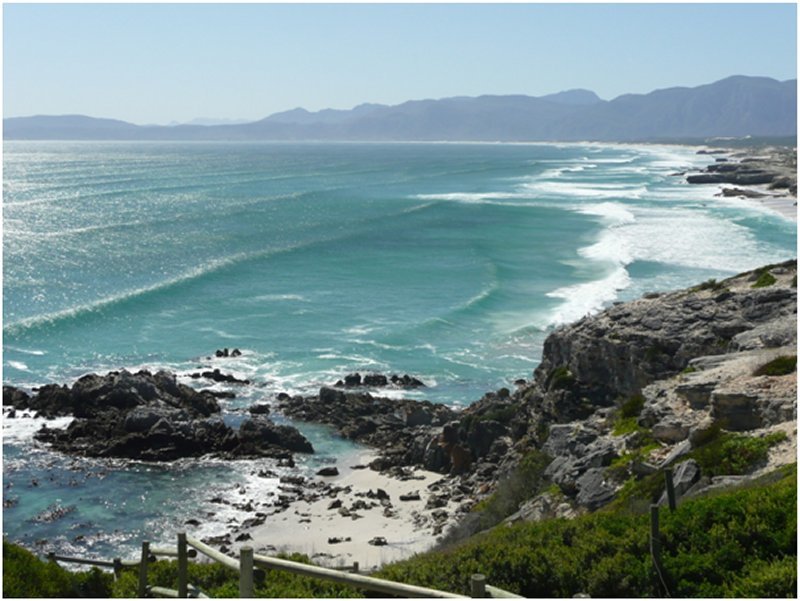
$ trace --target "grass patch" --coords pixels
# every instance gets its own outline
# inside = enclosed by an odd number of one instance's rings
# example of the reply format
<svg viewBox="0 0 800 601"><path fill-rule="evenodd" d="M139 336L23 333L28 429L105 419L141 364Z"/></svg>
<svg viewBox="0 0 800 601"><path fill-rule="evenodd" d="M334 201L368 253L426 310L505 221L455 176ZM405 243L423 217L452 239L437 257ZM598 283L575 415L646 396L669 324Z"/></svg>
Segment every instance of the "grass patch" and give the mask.
<svg viewBox="0 0 800 601"><path fill-rule="evenodd" d="M761 272L759 276L751 288L761 288L771 286L775 284L777 280L772 274L765 270Z"/></svg>
<svg viewBox="0 0 800 601"><path fill-rule="evenodd" d="M625 417L620 416L615 420L612 432L612 436L623 436L635 432L649 433L649 430L639 425L637 416Z"/></svg>
<svg viewBox="0 0 800 601"><path fill-rule="evenodd" d="M698 370L695 366L689 365L680 372L682 374L686 375L697 372Z"/></svg>
<svg viewBox="0 0 800 601"><path fill-rule="evenodd" d="M725 285L714 278L711 278L691 289L693 292L706 291L704 290L718 291L724 289Z"/></svg>
<svg viewBox="0 0 800 601"><path fill-rule="evenodd" d="M755 370L753 374L755 376L780 376L789 374L796 371L796 362L797 358L795 354L792 356L780 356Z"/></svg>

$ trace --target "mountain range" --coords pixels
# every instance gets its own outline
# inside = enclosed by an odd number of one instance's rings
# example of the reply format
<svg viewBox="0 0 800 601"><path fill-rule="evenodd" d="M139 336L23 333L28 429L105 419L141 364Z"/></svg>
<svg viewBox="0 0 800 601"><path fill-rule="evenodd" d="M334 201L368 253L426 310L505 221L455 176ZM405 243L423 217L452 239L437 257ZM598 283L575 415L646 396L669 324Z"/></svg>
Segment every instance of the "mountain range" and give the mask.
<svg viewBox="0 0 800 601"><path fill-rule="evenodd" d="M350 110L325 109L314 113L300 108L273 114L256 122L210 125L188 124L164 126L141 126L123 121L75 115L18 117L3 119L3 139L120 140L338 140L361 141L637 141L757 136L797 137L797 79L781 81L765 77L733 76L716 82L691 88L677 87L658 90L645 94L625 94L607 102L588 90L576 89L539 97L520 95L491 95L408 101L398 105L362 104Z"/></svg>

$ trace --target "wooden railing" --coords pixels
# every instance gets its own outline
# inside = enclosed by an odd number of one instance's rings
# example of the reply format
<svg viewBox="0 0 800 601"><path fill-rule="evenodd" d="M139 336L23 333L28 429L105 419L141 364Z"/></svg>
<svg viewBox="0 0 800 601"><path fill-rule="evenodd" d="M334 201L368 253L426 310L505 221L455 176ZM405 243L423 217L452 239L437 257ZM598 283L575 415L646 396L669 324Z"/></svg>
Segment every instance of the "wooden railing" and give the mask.
<svg viewBox="0 0 800 601"><path fill-rule="evenodd" d="M377 593L407 598L470 598L463 595L412 585L395 582L358 574L358 562L347 568L327 568L271 557L256 555L250 546L242 546L237 560L180 531L177 536L177 549L171 549L153 547L146 541L142 543L140 560L122 560L118 558L109 561L61 556L53 553L48 554L49 560L112 568L116 579L123 568L138 568L137 596L141 598L152 596L172 598L209 598L202 591L188 582L188 559L197 557L199 553L239 574L239 598L254 598L256 584L264 581L265 575L263 569L277 570L345 585ZM178 568L177 590L148 584L149 563L155 562L158 556L177 558ZM486 584L484 575L476 574L470 578L471 598L515 598L520 596Z"/></svg>

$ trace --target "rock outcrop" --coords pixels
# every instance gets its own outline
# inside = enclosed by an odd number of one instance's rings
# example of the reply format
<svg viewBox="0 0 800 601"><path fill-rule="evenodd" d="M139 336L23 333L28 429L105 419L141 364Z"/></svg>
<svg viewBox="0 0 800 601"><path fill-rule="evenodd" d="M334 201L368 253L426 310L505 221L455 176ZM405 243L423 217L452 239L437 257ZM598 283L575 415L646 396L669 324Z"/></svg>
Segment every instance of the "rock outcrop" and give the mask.
<svg viewBox="0 0 800 601"><path fill-rule="evenodd" d="M710 281L690 289L664 294L651 294L641 299L616 305L600 313L555 330L545 341L542 361L534 373L534 380L511 395L511 402L518 404L528 428L514 448L520 455L534 448L552 458L544 473L574 509L593 510L611 501L625 481L650 475L661 467L684 461L693 449L705 443L713 432L726 431L757 437L781 430L788 438L780 447L796 447L796 375L794 368L797 343L796 260L755 270L718 282ZM776 360L792 367L771 373L763 368ZM681 477L696 482L700 475L681 467ZM528 505L536 508L548 504L534 499ZM539 514L528 509L515 519Z"/></svg>
<svg viewBox="0 0 800 601"><path fill-rule="evenodd" d="M244 421L236 432L219 418L220 407L214 395L179 383L174 374L162 370L154 374L144 370L133 375L125 370L104 375L89 374L79 379L72 387L53 385L42 386L33 397L12 387L4 387L4 405L36 411L41 416L73 416L77 418L64 429L42 428L35 437L62 452L95 457L111 457L153 461L169 461L184 457L195 457L211 453L228 458L251 457L269 457L290 458L293 452L313 453L312 445L293 427L276 425L266 417L256 415Z"/></svg>
<svg viewBox="0 0 800 601"><path fill-rule="evenodd" d="M792 149L768 148L762 150L756 157L746 153L730 151L714 151L718 154L726 154L729 158L724 159L717 158L715 163L708 166L700 173L687 175L686 179L689 184L731 184L740 186L767 185L770 191L780 190L793 196L797 195L797 169L796 152ZM757 198L768 195L767 194L743 190L723 190L723 196L743 196Z"/></svg>

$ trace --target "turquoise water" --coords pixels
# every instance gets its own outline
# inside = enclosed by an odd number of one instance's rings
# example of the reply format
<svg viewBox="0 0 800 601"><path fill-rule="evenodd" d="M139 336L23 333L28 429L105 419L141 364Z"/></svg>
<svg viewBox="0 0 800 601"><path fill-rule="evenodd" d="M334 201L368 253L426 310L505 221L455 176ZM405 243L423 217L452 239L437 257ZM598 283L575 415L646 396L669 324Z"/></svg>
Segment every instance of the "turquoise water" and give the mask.
<svg viewBox="0 0 800 601"><path fill-rule="evenodd" d="M6 142L4 147L3 382L29 388L47 382L70 382L86 372L165 367L184 375L205 364L256 382L225 406L230 418L252 402L270 400L277 392L310 393L352 371L412 374L430 385L413 396L461 406L520 377L530 377L548 331L613 302L636 297L647 291L672 289L795 256L797 225L751 203L714 198L715 186L689 186L673 173L708 163L691 148L612 145ZM174 528L188 518L213 512L204 528L215 534L239 514L211 509L206 500L187 502L187 491L202 486L227 495L243 484L263 495L275 490L276 481L252 476L257 467L245 463L233 470L213 462L188 461L178 466L114 466L57 456L29 442L36 420L4 420L4 492L19 503L4 510L4 533L31 543L45 538L62 549L78 548L101 554L116 548L131 549L143 536ZM300 425L321 451L310 467L332 460L353 448L323 429ZM55 503L76 508L56 522L29 521ZM241 348L242 357L207 360L215 348Z"/></svg>

